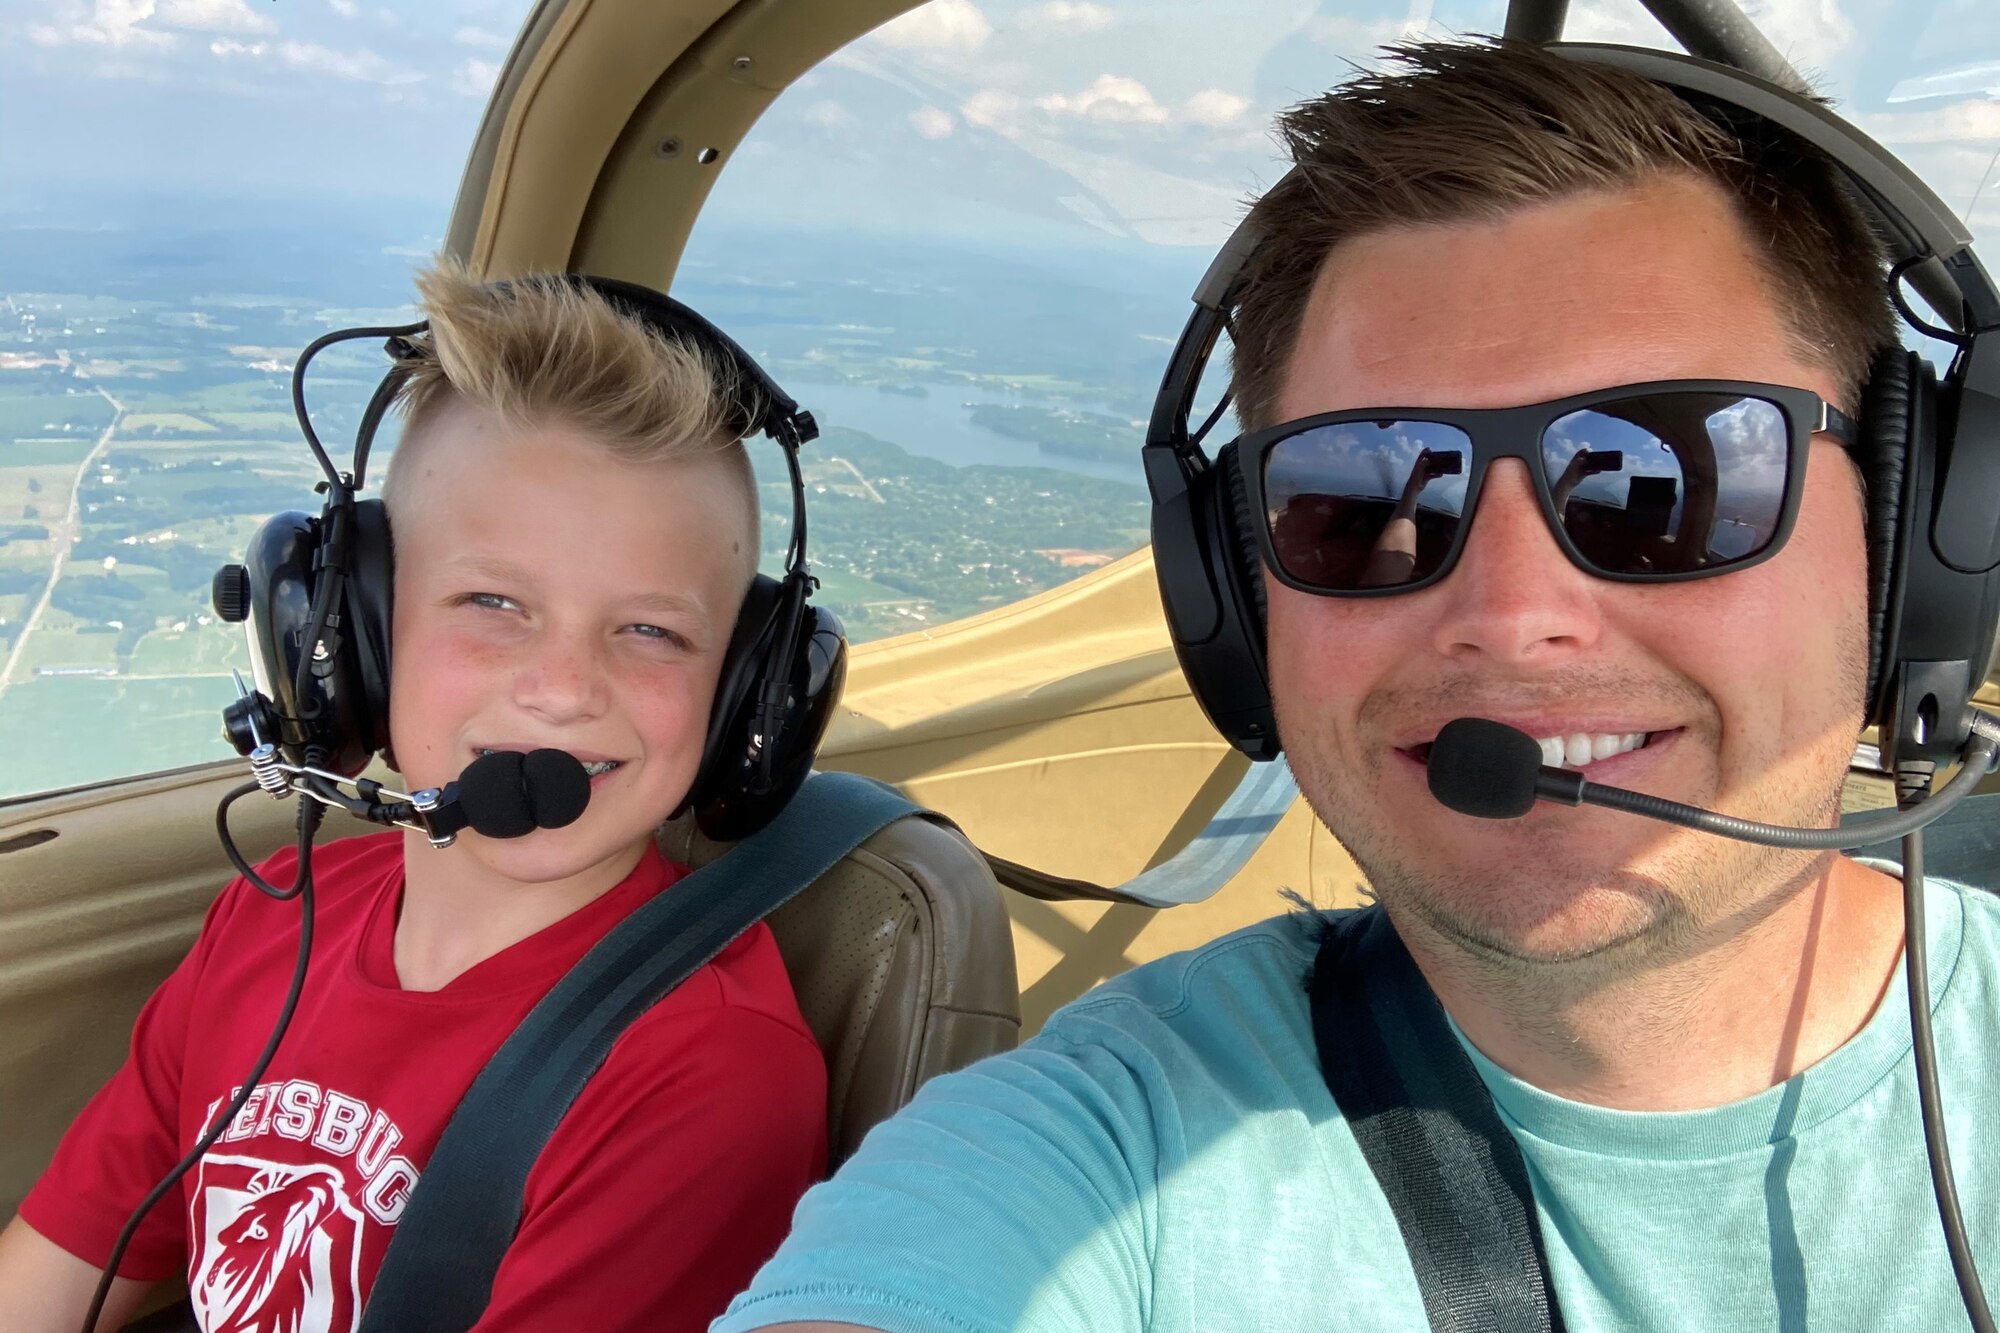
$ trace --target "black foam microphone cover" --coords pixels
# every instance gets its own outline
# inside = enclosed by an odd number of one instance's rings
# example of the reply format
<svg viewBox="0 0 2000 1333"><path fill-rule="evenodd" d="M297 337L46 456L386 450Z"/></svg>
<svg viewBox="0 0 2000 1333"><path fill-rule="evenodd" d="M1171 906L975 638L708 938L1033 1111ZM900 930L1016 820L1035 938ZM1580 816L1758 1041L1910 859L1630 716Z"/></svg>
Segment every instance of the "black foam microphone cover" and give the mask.
<svg viewBox="0 0 2000 1333"><path fill-rule="evenodd" d="M521 837L540 828L560 828L574 822L583 813L590 796L589 777L582 764L564 751L542 748L525 754L503 751L480 757L458 778L459 798L467 823L476 832L491 838Z"/></svg>
<svg viewBox="0 0 2000 1333"><path fill-rule="evenodd" d="M498 751L473 761L458 778L459 798L467 822L474 831L491 838L512 838L526 835L537 827L524 781L524 756L518 752Z"/></svg>
<svg viewBox="0 0 2000 1333"><path fill-rule="evenodd" d="M574 822L584 812L590 797L590 778L583 765L567 752L550 748L533 750L524 757L522 774L524 794L535 826L546 829L561 828Z"/></svg>
<svg viewBox="0 0 2000 1333"><path fill-rule="evenodd" d="M1432 795L1442 804L1458 813L1485 819L1509 819L1524 816L1535 804L1543 751L1534 738L1513 727L1486 719L1468 717L1452 720L1442 728L1432 744L1427 761L1427 782Z"/></svg>

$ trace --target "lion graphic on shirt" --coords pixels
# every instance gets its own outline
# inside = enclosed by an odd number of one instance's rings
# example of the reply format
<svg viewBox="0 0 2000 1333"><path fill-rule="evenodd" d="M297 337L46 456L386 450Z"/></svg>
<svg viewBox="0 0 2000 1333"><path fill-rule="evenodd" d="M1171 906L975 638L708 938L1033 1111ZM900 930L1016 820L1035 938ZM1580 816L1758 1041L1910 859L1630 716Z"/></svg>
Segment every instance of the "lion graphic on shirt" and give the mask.
<svg viewBox="0 0 2000 1333"><path fill-rule="evenodd" d="M196 1193L203 1205L195 1234L202 1238L189 1274L190 1297L206 1333L331 1333L349 1328L355 1303L335 1250L353 1251L356 1211L347 1199L340 1174L325 1166L292 1167L240 1160L215 1164L236 1171L204 1171L204 1188Z"/></svg>

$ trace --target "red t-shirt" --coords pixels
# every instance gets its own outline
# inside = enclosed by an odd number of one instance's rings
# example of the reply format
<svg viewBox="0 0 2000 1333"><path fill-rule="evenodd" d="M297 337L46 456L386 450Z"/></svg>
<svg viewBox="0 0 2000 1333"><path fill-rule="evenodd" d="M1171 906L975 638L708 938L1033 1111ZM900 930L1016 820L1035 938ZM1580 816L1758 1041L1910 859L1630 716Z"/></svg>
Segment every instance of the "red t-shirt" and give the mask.
<svg viewBox="0 0 2000 1333"><path fill-rule="evenodd" d="M479 1071L534 1004L614 924L684 874L650 847L630 876L599 899L427 993L400 988L392 951L403 880L401 833L339 840L315 850L316 934L305 992L277 1055L235 1124L182 1180L180 1206L163 1200L136 1234L119 1274L157 1280L185 1267L197 1315L209 1333L276 1329L340 1333L353 1327L400 1215L446 1122ZM758 924L631 1026L575 1102L527 1178L521 1229L499 1268L481 1330L705 1328L784 1237L795 1200L825 1170L825 1070L768 927ZM190 955L141 1010L128 1061L80 1115L20 1211L31 1226L63 1249L101 1266L131 1210L220 1112L267 1041L295 963L300 906L268 899L238 879L218 898ZM296 854L287 850L264 864L268 882L290 883Z"/></svg>

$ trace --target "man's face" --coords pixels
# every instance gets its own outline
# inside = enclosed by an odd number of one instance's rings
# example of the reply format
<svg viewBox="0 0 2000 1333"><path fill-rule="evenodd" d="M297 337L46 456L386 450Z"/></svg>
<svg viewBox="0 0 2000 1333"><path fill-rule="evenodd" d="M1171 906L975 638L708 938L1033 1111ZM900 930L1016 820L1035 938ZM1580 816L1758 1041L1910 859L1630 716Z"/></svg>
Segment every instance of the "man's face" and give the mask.
<svg viewBox="0 0 2000 1333"><path fill-rule="evenodd" d="M1361 864L1391 910L1483 955L1529 966L1593 956L1600 963L1660 956L1726 935L1770 909L1814 862L1609 811L1541 805L1519 821L1482 821L1448 811L1429 796L1417 748L1455 716L1490 716L1538 737L1647 733L1646 746L1586 766L1589 778L1767 821L1827 823L1859 726L1865 667L1865 546L1856 474L1838 446L1821 436L1813 441L1797 526L1781 553L1753 568L1694 582L1636 586L1597 579L1572 566L1555 543L1518 459L1494 466L1456 570L1436 586L1397 597L1357 600L1308 596L1267 578L1271 676L1281 736L1306 796ZM1834 399L1829 373L1799 358L1726 199L1709 184L1676 178L1517 211L1499 220L1371 234L1339 249L1318 278L1280 394L1279 419L1368 406L1504 407L1650 379L1719 378L1802 386Z"/></svg>
<svg viewBox="0 0 2000 1333"><path fill-rule="evenodd" d="M591 802L578 822L505 842L462 833L459 848L505 879L541 883L632 860L654 827L681 802L697 770L715 687L752 561L739 485L719 461L631 464L561 424L516 433L480 409L453 403L428 423L397 492L391 729L397 760L413 788L444 785L487 750L562 749L588 763L615 761L616 766L591 778Z"/></svg>

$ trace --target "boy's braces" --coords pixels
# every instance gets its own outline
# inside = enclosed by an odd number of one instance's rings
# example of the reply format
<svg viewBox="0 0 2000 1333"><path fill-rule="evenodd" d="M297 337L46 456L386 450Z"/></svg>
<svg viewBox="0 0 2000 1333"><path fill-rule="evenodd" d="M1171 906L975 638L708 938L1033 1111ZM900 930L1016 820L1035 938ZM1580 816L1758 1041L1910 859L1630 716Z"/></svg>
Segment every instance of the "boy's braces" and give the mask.
<svg viewBox="0 0 2000 1333"><path fill-rule="evenodd" d="M594 777L613 771L622 766L623 761L609 760L581 762L587 775ZM479 747L478 754L482 757L503 752L489 747Z"/></svg>

